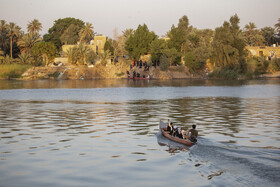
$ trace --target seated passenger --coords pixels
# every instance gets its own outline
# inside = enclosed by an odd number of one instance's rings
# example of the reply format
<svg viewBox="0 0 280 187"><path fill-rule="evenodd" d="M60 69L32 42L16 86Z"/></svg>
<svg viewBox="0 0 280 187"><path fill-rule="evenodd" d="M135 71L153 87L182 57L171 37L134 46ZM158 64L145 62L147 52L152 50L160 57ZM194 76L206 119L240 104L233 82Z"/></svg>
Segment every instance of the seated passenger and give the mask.
<svg viewBox="0 0 280 187"><path fill-rule="evenodd" d="M174 125L173 130L172 136L178 136L178 128L179 127L175 126Z"/></svg>
<svg viewBox="0 0 280 187"><path fill-rule="evenodd" d="M177 133L177 137L181 138L182 139L183 139L183 135L181 129L182 128L178 128Z"/></svg>
<svg viewBox="0 0 280 187"><path fill-rule="evenodd" d="M173 133L173 123L172 122L168 124L167 129L167 130L171 136Z"/></svg>

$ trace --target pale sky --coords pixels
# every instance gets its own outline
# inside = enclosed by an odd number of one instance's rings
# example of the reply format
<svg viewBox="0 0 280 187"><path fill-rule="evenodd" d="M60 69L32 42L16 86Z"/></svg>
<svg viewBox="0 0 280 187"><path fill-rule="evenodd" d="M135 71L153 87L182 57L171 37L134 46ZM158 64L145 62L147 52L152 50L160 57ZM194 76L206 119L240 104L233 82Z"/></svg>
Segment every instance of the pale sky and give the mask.
<svg viewBox="0 0 280 187"><path fill-rule="evenodd" d="M0 0L0 20L4 19L8 22L14 22L18 25L26 32L27 23L34 19L38 19L43 25L42 35L47 33L48 29L53 26L54 21L60 18L71 17L77 18L93 24L96 33L113 37L113 31L116 27L119 33L126 29L131 28L136 29L139 24L145 23L149 29L153 31L159 36L166 34L170 29L172 24L177 25L179 20L183 15L187 15L189 19L190 25L200 29L209 28L214 29L222 25L225 20L228 21L231 16L237 13L240 19L240 26L243 27L250 22L254 22L258 28L262 28L268 26L274 27L280 17L280 0Z"/></svg>

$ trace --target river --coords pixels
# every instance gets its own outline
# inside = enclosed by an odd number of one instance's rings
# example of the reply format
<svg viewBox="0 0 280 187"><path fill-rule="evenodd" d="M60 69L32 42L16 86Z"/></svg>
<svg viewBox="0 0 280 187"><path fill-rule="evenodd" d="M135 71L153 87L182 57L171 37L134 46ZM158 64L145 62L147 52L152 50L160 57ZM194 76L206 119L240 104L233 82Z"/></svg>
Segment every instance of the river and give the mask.
<svg viewBox="0 0 280 187"><path fill-rule="evenodd" d="M132 186L280 186L280 79L271 80L233 81L193 80L182 80L164 81L156 80L144 81L122 80L106 80L82 81L72 80L0 81L0 186L10 187L17 186ZM184 146L168 140L160 134L158 126L160 120L169 120L186 130L196 123L199 134L199 139L197 144L191 147Z"/></svg>

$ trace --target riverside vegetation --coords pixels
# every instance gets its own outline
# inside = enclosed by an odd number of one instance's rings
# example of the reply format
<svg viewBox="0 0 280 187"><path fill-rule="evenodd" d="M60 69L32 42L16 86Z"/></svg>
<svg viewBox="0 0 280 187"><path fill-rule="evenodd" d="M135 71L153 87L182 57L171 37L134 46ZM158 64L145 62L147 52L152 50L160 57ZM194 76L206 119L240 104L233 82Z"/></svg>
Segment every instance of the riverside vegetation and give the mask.
<svg viewBox="0 0 280 187"><path fill-rule="evenodd" d="M261 58L250 56L245 46L270 46L280 42L280 17L274 28L268 27L257 29L255 23L249 23L242 30L239 25L240 20L238 15L234 15L221 26L214 30L208 29L198 29L190 25L187 15L179 19L177 26L173 25L164 37L160 38L154 32L149 30L146 24L140 25L136 30L130 29L126 29L120 34L114 29L114 38L108 38L104 47L104 53L97 54L87 46L94 37L95 34L92 23L84 23L82 20L73 18L66 18L55 20L53 25L43 37L39 33L42 29L42 25L39 21L35 19L27 24L27 33L24 33L19 26L12 22L8 23L4 20L1 20L0 27L0 78L4 79L17 78L21 78L26 71L32 74L33 79L42 78L69 78L73 79L112 78L123 78L133 60L138 60L144 56L150 54L146 61L150 68L149 72L155 78L163 79L182 78L222 78L226 79L251 78L258 76L265 73L271 73L280 71L280 59L274 58L269 61L264 57ZM70 64L65 67L49 67L53 63L55 57L59 57L63 44L76 44L80 44L67 51L66 55ZM62 74L67 68L70 70L65 74ZM95 65L94 68L87 68L91 65ZM111 58L113 63L108 64ZM113 60L118 58L118 62Z"/></svg>

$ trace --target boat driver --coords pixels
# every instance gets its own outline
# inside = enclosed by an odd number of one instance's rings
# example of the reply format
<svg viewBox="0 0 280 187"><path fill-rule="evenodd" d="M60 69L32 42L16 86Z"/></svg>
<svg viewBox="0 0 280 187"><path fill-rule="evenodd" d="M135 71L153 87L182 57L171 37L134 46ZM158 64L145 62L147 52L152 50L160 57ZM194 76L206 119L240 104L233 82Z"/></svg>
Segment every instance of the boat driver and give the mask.
<svg viewBox="0 0 280 187"><path fill-rule="evenodd" d="M187 135L192 142L196 142L197 140L198 135L198 131L196 129L196 125L192 125L192 129L188 130Z"/></svg>

